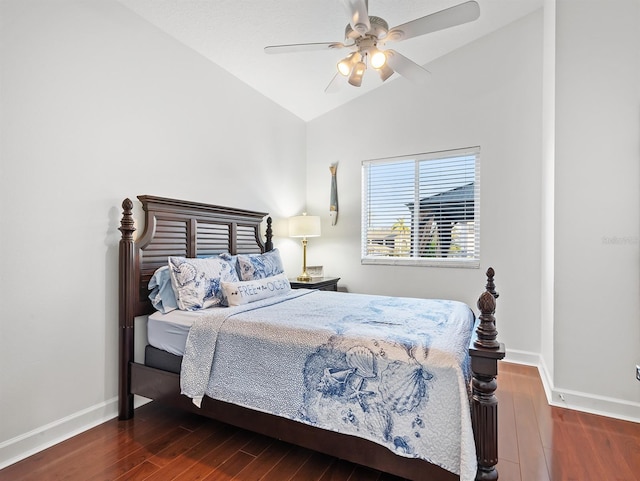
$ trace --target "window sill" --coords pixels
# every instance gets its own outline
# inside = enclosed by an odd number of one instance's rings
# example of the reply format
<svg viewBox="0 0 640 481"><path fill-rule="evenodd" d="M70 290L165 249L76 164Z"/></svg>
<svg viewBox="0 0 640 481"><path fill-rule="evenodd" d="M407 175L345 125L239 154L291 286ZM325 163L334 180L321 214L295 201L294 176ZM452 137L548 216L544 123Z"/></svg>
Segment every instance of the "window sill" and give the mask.
<svg viewBox="0 0 640 481"><path fill-rule="evenodd" d="M401 258L380 256L361 258L361 265L386 265L399 266L422 267L438 267L461 268L471 268L476 269L480 267L480 263L479 259L454 259L440 258L436 259L430 258Z"/></svg>

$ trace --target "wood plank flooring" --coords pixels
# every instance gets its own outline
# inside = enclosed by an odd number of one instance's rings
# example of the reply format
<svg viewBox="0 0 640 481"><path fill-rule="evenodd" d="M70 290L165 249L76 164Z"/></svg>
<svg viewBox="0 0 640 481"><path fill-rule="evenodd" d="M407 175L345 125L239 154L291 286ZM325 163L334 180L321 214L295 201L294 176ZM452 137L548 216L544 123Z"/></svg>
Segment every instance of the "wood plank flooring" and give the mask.
<svg viewBox="0 0 640 481"><path fill-rule="evenodd" d="M153 481L184 480L339 481L401 481L395 477L190 414L176 413L151 403L137 410L134 420L121 422L112 420L6 468L0 471L0 480L42 481L55 480L81 481L96 480L138 480ZM499 441L500 461L498 467L502 481L640 481L640 424L616 420L559 408L548 406L537 370L531 367L501 362L498 393L500 406Z"/></svg>

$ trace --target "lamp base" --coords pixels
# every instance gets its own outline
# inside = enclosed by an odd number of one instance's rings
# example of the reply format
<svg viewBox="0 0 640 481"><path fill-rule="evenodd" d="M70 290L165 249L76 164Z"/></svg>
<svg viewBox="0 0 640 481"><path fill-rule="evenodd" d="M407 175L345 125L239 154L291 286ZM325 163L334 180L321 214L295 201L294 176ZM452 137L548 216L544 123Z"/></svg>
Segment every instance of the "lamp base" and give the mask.
<svg viewBox="0 0 640 481"><path fill-rule="evenodd" d="M312 280L312 277L305 273L304 273L297 277L297 281L308 282Z"/></svg>

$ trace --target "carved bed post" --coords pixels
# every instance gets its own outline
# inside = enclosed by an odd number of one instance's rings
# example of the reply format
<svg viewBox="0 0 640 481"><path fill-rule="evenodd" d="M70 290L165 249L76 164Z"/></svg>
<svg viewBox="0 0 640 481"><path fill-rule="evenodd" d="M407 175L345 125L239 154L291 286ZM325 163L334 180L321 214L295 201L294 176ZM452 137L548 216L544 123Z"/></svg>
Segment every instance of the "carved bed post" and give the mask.
<svg viewBox="0 0 640 481"><path fill-rule="evenodd" d="M496 341L497 333L494 316L498 294L495 290L493 279L495 273L492 267L487 270L487 279L486 290L480 297L478 301L478 307L481 313L479 318L480 322L469 350L471 357L472 381L472 400L471 404L473 429L476 447L478 466L476 481L498 480L498 472L495 466L498 462L498 403L495 393L497 386L496 378L498 370L498 360L503 359L505 355L504 345Z"/></svg>
<svg viewBox="0 0 640 481"><path fill-rule="evenodd" d="M134 326L135 310L134 303L136 286L134 286L135 250L133 235L135 228L132 214L133 204L131 200L127 198L122 202L123 214L119 229L122 234L119 246L119 358L119 419L130 419L133 415L133 395L130 391L130 364L134 357Z"/></svg>
<svg viewBox="0 0 640 481"><path fill-rule="evenodd" d="M269 216L267 219L266 237L265 248L265 252L273 250L273 243L272 239L273 235L272 230L272 218Z"/></svg>

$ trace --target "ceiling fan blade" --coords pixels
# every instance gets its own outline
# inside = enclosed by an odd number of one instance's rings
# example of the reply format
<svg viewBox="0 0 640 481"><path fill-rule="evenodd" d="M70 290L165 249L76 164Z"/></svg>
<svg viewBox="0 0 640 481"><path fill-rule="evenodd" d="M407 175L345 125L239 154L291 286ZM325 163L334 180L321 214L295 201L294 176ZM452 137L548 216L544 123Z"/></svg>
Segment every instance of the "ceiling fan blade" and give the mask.
<svg viewBox="0 0 640 481"><path fill-rule="evenodd" d="M387 62L390 67L399 74L405 77L415 83L421 84L426 82L429 78L430 72L411 60L395 51L390 49L385 51L387 55Z"/></svg>
<svg viewBox="0 0 640 481"><path fill-rule="evenodd" d="M353 30L361 35L367 34L371 27L368 12L368 0L343 0L343 3L349 17L351 26Z"/></svg>
<svg viewBox="0 0 640 481"><path fill-rule="evenodd" d="M434 13L392 28L383 41L399 41L459 25L473 21L480 17L480 9L477 1L469 1Z"/></svg>
<svg viewBox="0 0 640 481"><path fill-rule="evenodd" d="M340 74L341 73L336 73L330 82L325 89L325 93L328 94L336 93L341 90L342 85L346 82L346 77Z"/></svg>
<svg viewBox="0 0 640 481"><path fill-rule="evenodd" d="M324 42L322 43L313 43L293 44L269 46L264 48L265 53L272 54L288 53L312 51L338 49L346 47L342 42Z"/></svg>

